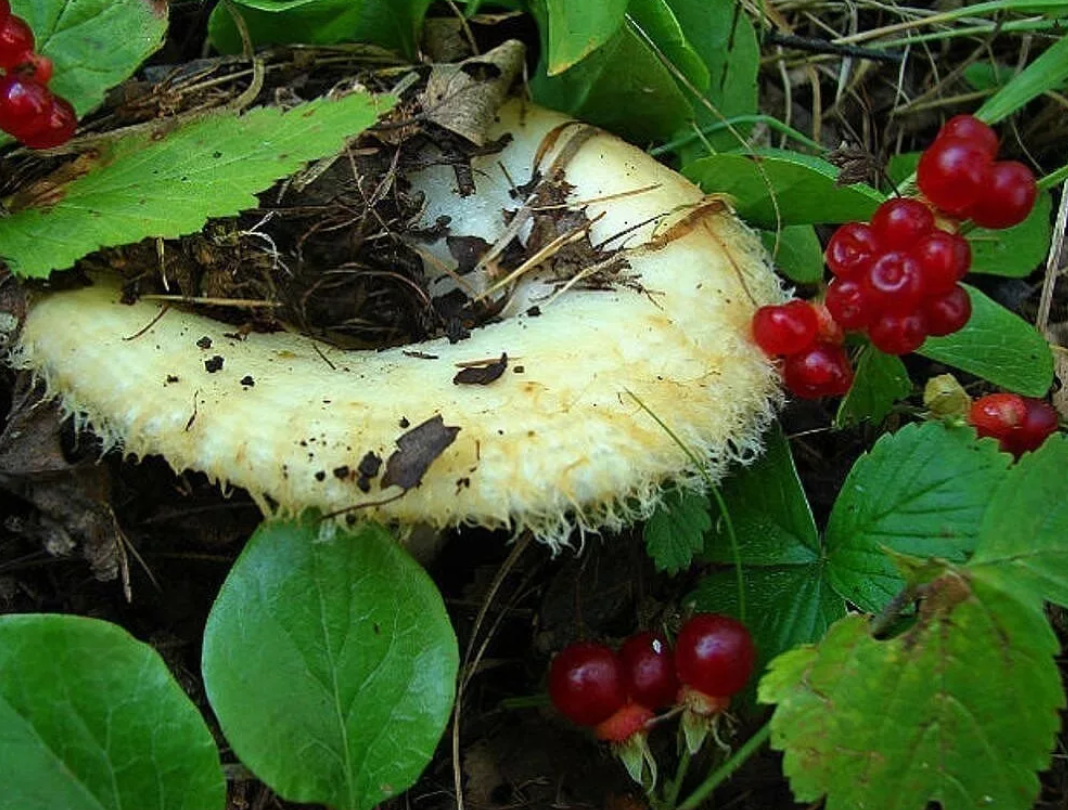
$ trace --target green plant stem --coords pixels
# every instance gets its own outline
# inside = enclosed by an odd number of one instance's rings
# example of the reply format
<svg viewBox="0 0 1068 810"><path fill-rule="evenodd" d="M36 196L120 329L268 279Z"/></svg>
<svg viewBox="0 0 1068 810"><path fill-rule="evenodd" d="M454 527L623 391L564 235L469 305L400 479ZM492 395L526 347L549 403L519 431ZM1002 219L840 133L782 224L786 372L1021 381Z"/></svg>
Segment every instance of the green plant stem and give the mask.
<svg viewBox="0 0 1068 810"><path fill-rule="evenodd" d="M699 805L724 781L728 778L756 752L770 737L771 730L769 721L748 739L730 758L714 771L681 803L677 805L676 810L692 810Z"/></svg>
<svg viewBox="0 0 1068 810"><path fill-rule="evenodd" d="M691 143L706 135L716 132L726 130L738 124L757 123L764 123L770 128L822 153L827 151L826 147L786 124L771 116L762 114L736 116L728 118L723 121L707 125L694 132L674 139L662 145L648 150L649 154L656 157Z"/></svg>
<svg viewBox="0 0 1068 810"><path fill-rule="evenodd" d="M665 790L663 806L669 810L674 810L676 805L681 788L686 776L691 760L691 754L687 745L683 744L682 751L676 771L674 780L667 785Z"/></svg>
<svg viewBox="0 0 1068 810"><path fill-rule="evenodd" d="M1053 172L1044 176L1037 181L1037 186L1039 190L1045 190L1056 186L1060 184L1066 179L1068 179L1068 163Z"/></svg>

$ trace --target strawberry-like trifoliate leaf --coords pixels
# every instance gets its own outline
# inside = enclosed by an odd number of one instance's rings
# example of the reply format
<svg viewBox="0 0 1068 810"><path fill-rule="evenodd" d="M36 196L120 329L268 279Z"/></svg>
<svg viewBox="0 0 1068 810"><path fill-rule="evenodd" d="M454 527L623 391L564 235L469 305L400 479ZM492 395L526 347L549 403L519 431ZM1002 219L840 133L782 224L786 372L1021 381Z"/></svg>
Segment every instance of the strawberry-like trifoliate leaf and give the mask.
<svg viewBox="0 0 1068 810"><path fill-rule="evenodd" d="M347 139L369 126L393 104L391 98L355 93L338 100L319 99L284 111L259 107L246 114L216 113L169 131L165 121L154 132L126 136L99 150L99 156L84 159L77 167L82 173L75 179L40 191L41 206L24 208L0 220L0 255L18 276L44 277L54 270L67 268L80 258L100 248L136 242L149 237L173 238L199 230L210 217L228 216L258 205L255 195L310 161L338 152Z"/></svg>
<svg viewBox="0 0 1068 810"><path fill-rule="evenodd" d="M938 422L906 426L895 433L884 435L867 454L858 459L844 482L828 522L825 535L830 582L843 597L866 610L879 611L905 584L884 548L918 557L933 556L961 562L975 549L980 525L995 487L1001 482L1012 459L989 440L977 441L971 428L950 428Z"/></svg>
<svg viewBox="0 0 1068 810"><path fill-rule="evenodd" d="M1040 788L1036 773L1048 766L1064 700L1054 659L1058 644L1035 597L1022 601L978 578L950 569L931 584L917 621L904 635L882 642L871 637L866 617L855 615L839 621L818 646L798 648L776 658L760 685L760 700L778 704L772 721L772 746L785 752L784 768L797 800L808 803L826 795L825 809L922 810L932 801L949 810L990 806L1016 810L1030 808Z"/></svg>
<svg viewBox="0 0 1068 810"><path fill-rule="evenodd" d="M707 497L702 494L673 489L668 491L654 513L644 525L643 534L647 552L658 570L673 574L689 566L694 556L703 550L705 534L712 526Z"/></svg>
<svg viewBox="0 0 1068 810"><path fill-rule="evenodd" d="M1068 607L1068 478L1063 474L1068 465L1068 437L1058 435L1049 438L1038 451L1025 455L1010 471L993 495L980 529L978 544L969 567L1005 580L1005 587L1035 589L1044 599Z"/></svg>

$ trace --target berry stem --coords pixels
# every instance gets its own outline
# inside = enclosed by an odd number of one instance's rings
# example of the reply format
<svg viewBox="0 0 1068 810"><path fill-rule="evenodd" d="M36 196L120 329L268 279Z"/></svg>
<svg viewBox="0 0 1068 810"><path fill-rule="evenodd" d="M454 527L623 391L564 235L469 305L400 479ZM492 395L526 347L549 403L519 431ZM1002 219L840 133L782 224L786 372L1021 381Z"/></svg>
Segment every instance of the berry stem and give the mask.
<svg viewBox="0 0 1068 810"><path fill-rule="evenodd" d="M676 808L679 794L687 773L691 760L691 754L687 745L681 745L682 750L676 770L674 779L665 785L663 806L666 808Z"/></svg>
<svg viewBox="0 0 1068 810"><path fill-rule="evenodd" d="M727 760L710 774L687 798L676 806L676 810L693 810L697 807L723 782L727 779L753 755L769 739L771 731L770 720L756 732Z"/></svg>

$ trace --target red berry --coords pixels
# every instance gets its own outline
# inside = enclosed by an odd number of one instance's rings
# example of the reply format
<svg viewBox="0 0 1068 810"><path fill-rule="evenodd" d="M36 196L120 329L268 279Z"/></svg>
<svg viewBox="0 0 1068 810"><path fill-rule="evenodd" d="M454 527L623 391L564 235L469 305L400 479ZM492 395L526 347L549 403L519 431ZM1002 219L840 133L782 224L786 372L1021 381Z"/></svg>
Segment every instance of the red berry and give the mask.
<svg viewBox="0 0 1068 810"><path fill-rule="evenodd" d="M959 139L971 142L985 150L992 158L996 155L998 148L998 137L990 126L971 115L957 115L945 123L938 134L937 139Z"/></svg>
<svg viewBox="0 0 1068 810"><path fill-rule="evenodd" d="M917 260L921 269L924 290L928 294L936 294L948 292L967 274L971 263L971 249L967 240L958 235L936 230L919 241L910 252Z"/></svg>
<svg viewBox="0 0 1068 810"><path fill-rule="evenodd" d="M1027 414L1027 407L1020 395L1013 393L996 393L982 397L974 402L969 410L967 421L975 427L979 436L996 438L1000 440L1004 439L1023 422Z"/></svg>
<svg viewBox="0 0 1068 810"><path fill-rule="evenodd" d="M16 74L9 74L0 79L0 129L20 139L24 136L47 125L53 108L53 96L47 88L31 79L24 78Z"/></svg>
<svg viewBox="0 0 1068 810"><path fill-rule="evenodd" d="M601 740L616 743L626 742L635 734L644 732L647 724L654 717L654 713L647 707L638 703L627 703L605 720L597 724L594 731L596 737Z"/></svg>
<svg viewBox="0 0 1068 810"><path fill-rule="evenodd" d="M549 674L549 692L552 703L562 714L577 725L594 726L609 718L625 703L625 690L620 664L614 652L606 646L591 642L577 642L561 650L551 662Z"/></svg>
<svg viewBox="0 0 1068 810"><path fill-rule="evenodd" d="M32 78L42 85L48 85L53 75L53 63L47 56L34 52L24 54L19 60L14 71L24 76Z"/></svg>
<svg viewBox="0 0 1068 810"><path fill-rule="evenodd" d="M757 344L769 355L790 355L802 351L815 341L819 325L817 315L806 301L793 300L781 305L759 307L753 318L753 333Z"/></svg>
<svg viewBox="0 0 1068 810"><path fill-rule="evenodd" d="M10 15L0 25L0 68L11 70L29 53L33 52L35 48L35 41L33 33L29 26L19 16Z"/></svg>
<svg viewBox="0 0 1068 810"><path fill-rule="evenodd" d="M1038 449L1048 436L1055 432L1058 426L1058 416L1056 410L1047 402L1038 398L1023 397L1026 410L1024 418L1017 431L1010 436L1011 446L1010 450L1018 456L1025 452L1032 451Z"/></svg>
<svg viewBox="0 0 1068 810"><path fill-rule="evenodd" d="M810 304L817 316L819 325L817 333L817 342L839 345L844 343L845 336L843 327L833 316L825 304L815 302Z"/></svg>
<svg viewBox="0 0 1068 810"><path fill-rule="evenodd" d="M927 335L927 327L924 315L919 312L906 312L894 313L890 312L883 315L875 320L868 328L869 337L873 345L882 352L893 355L903 355L914 351L922 345Z"/></svg>
<svg viewBox="0 0 1068 810"><path fill-rule="evenodd" d="M923 305L923 314L925 318L927 333L933 336L944 336L957 332L965 326L971 316L972 308L970 298L966 290L961 285L956 285L952 290L927 299Z"/></svg>
<svg viewBox="0 0 1068 810"><path fill-rule="evenodd" d="M783 376L785 385L796 396L806 399L814 399L826 396L841 396L848 392L853 380L853 370L847 354L842 347L824 343L818 343L806 351L789 357L784 361Z"/></svg>
<svg viewBox="0 0 1068 810"><path fill-rule="evenodd" d="M11 12L10 7L9 0L0 0L0 25L10 16Z"/></svg>
<svg viewBox="0 0 1068 810"><path fill-rule="evenodd" d="M874 313L900 313L915 310L925 293L922 270L918 262L912 255L899 251L891 251L880 256L861 280L864 296Z"/></svg>
<svg viewBox="0 0 1068 810"><path fill-rule="evenodd" d="M700 613L690 618L681 628L676 643L675 660L679 681L707 695L718 697L729 697L744 688L754 668L756 653L752 639L746 627L735 619L718 614Z"/></svg>
<svg viewBox="0 0 1068 810"><path fill-rule="evenodd" d="M19 139L29 148L42 149L56 147L70 140L77 127L77 119L75 111L71 104L61 97L54 97L47 120L42 127L28 133Z"/></svg>
<svg viewBox="0 0 1068 810"><path fill-rule="evenodd" d="M678 690L678 686L671 649L663 637L651 632L642 632L629 637L621 647L619 654L624 680L629 698L650 709L656 709L673 704Z"/></svg>
<svg viewBox="0 0 1068 810"><path fill-rule="evenodd" d="M911 198L894 198L881 203L872 218L871 226L880 245L889 250L903 250L908 248L935 228L934 217L930 209L918 200Z"/></svg>
<svg viewBox="0 0 1068 810"><path fill-rule="evenodd" d="M826 306L835 320L843 329L852 330L859 330L866 327L870 321L872 316L871 308L861 283L855 279L839 278L831 282L826 292L825 301Z"/></svg>
<svg viewBox="0 0 1068 810"><path fill-rule="evenodd" d="M935 206L955 216L962 216L987 193L987 171L992 161L991 155L981 146L972 141L955 138L940 138L922 154L917 169L917 183L920 189Z"/></svg>
<svg viewBox="0 0 1068 810"><path fill-rule="evenodd" d="M874 232L871 227L863 223L854 222L844 224L837 229L829 241L825 253L825 260L832 273L840 277L846 277L867 269L879 254L881 249Z"/></svg>
<svg viewBox="0 0 1068 810"><path fill-rule="evenodd" d="M1015 160L993 163L986 176L986 187L983 194L968 211L970 218L978 225L985 228L999 229L1011 227L1020 223L1031 213L1037 194L1037 189L1034 176L1029 168Z"/></svg>

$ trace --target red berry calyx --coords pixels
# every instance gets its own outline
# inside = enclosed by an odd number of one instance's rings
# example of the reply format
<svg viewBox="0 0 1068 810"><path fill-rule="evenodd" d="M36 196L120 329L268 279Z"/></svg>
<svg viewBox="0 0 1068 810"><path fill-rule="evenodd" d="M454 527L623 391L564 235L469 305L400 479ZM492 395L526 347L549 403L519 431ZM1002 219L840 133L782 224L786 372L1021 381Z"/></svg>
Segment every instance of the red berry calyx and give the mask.
<svg viewBox="0 0 1068 810"><path fill-rule="evenodd" d="M655 716L653 711L640 703L630 702L625 704L609 717L595 726L594 733L597 738L604 741L616 743L622 743L632 738L636 734L644 733L647 725Z"/></svg>

